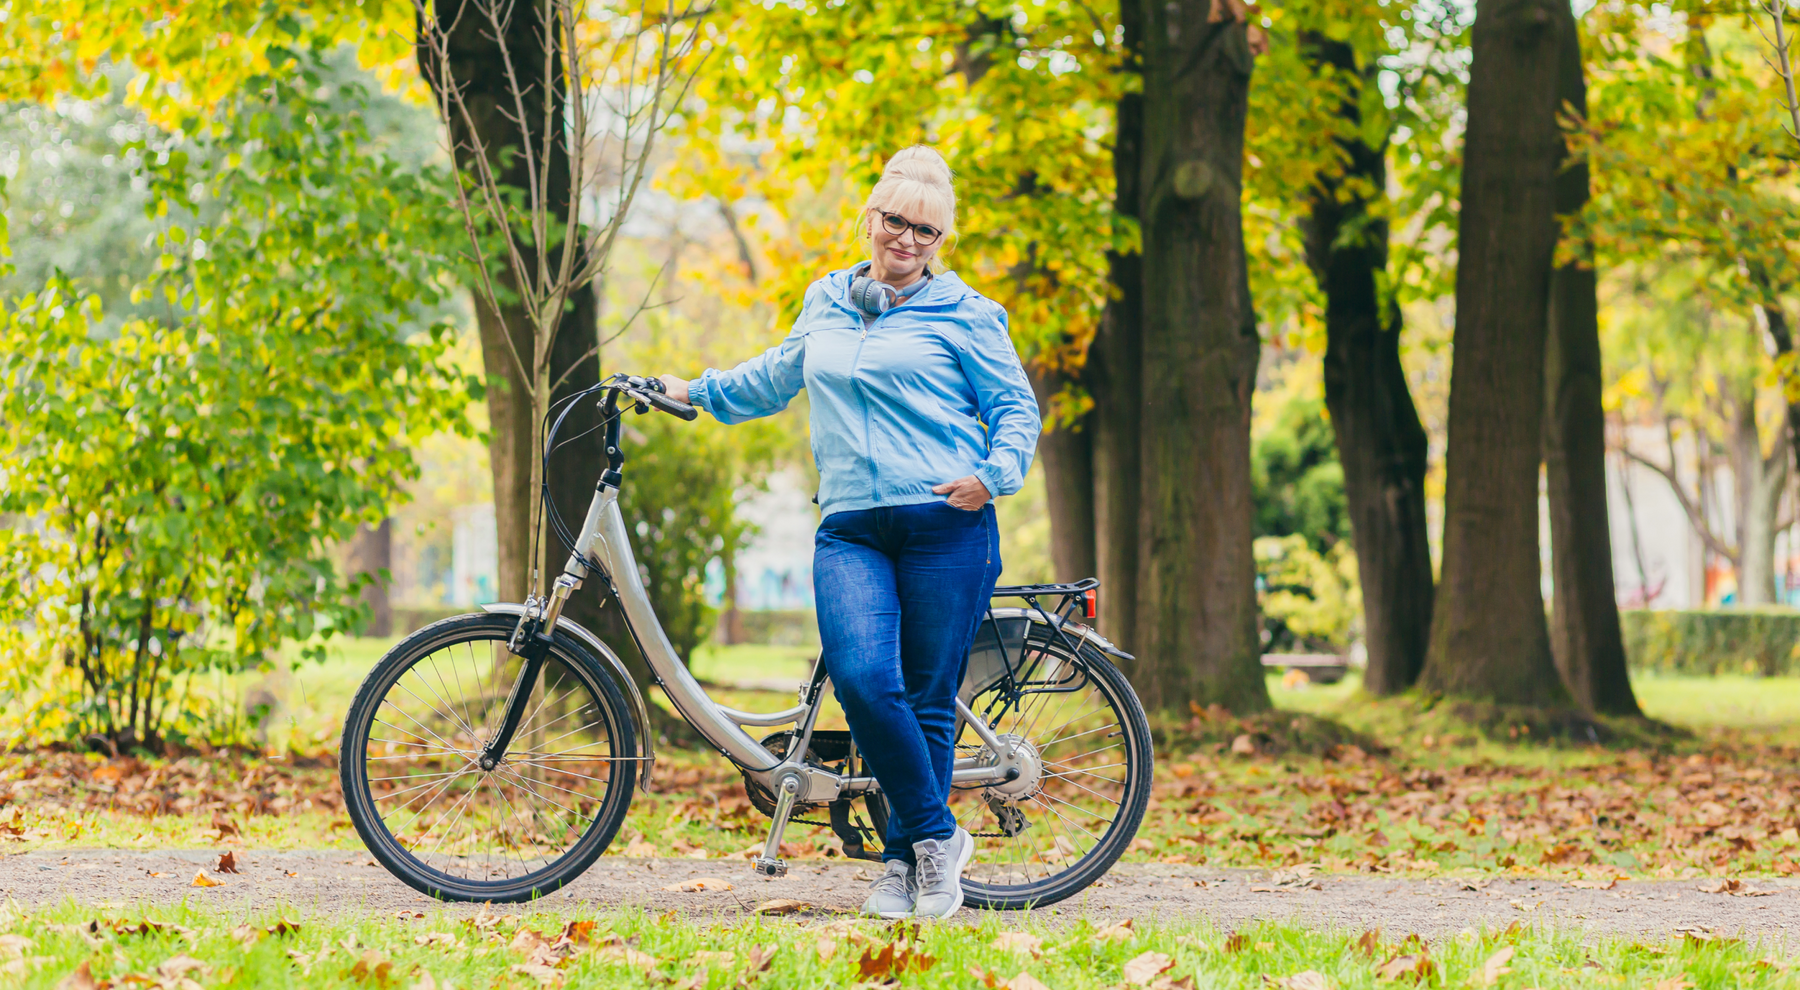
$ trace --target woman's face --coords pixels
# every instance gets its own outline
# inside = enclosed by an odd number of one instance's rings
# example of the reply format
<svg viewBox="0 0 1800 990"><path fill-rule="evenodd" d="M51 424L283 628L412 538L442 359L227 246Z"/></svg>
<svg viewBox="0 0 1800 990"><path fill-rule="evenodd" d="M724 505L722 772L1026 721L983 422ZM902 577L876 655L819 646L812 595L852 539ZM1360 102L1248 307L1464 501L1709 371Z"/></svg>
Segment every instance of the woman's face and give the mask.
<svg viewBox="0 0 1800 990"><path fill-rule="evenodd" d="M867 220L872 246L872 274L877 280L903 286L917 279L944 243L942 231L949 225L947 219L924 215L924 211L899 212L870 209ZM939 232L937 239L928 244L923 244L914 224L922 224ZM896 234L890 227L899 226L899 221L904 221L906 225Z"/></svg>

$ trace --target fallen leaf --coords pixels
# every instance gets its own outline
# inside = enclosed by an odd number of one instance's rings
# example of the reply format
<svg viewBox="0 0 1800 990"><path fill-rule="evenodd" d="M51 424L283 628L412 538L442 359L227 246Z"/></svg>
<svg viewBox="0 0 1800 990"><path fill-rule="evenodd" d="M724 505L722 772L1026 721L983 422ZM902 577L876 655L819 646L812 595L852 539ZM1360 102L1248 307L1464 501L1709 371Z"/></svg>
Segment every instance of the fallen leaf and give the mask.
<svg viewBox="0 0 1800 990"><path fill-rule="evenodd" d="M431 974L426 970L421 969L419 972L419 977L409 990L439 990L437 982Z"/></svg>
<svg viewBox="0 0 1800 990"><path fill-rule="evenodd" d="M535 980L543 987L560 986L567 977L561 970L546 965L526 963L528 964L516 964L510 967L510 972L528 976Z"/></svg>
<svg viewBox="0 0 1800 990"><path fill-rule="evenodd" d="M857 961L859 972L865 978L886 978L910 971L923 972L936 965L938 959L919 952L911 946L898 943L887 943L879 949L871 948L865 951Z"/></svg>
<svg viewBox="0 0 1800 990"><path fill-rule="evenodd" d="M1357 951L1366 957L1372 959L1379 953L1380 943L1380 929L1376 928L1365 931L1356 942Z"/></svg>
<svg viewBox="0 0 1800 990"><path fill-rule="evenodd" d="M1050 990L1047 986L1027 972L1022 971L1002 985L1003 990Z"/></svg>
<svg viewBox="0 0 1800 990"><path fill-rule="evenodd" d="M1147 986L1161 973L1171 968L1174 964L1170 956L1155 952L1145 952L1125 963L1123 967L1123 978L1128 983L1140 986Z"/></svg>
<svg viewBox="0 0 1800 990"><path fill-rule="evenodd" d="M1254 742L1249 734L1240 734L1234 738L1230 746L1230 751L1236 755L1254 755L1257 750Z"/></svg>
<svg viewBox="0 0 1800 990"><path fill-rule="evenodd" d="M55 990L100 990L100 984L92 975L89 961L84 960L71 972L56 984Z"/></svg>
<svg viewBox="0 0 1800 990"><path fill-rule="evenodd" d="M1407 978L1420 983L1427 981L1433 973L1435 968L1428 956L1423 953L1392 956L1375 969L1377 977L1384 980L1396 980Z"/></svg>
<svg viewBox="0 0 1800 990"><path fill-rule="evenodd" d="M1094 938L1099 941L1128 941L1136 937L1136 933L1133 927L1133 919L1127 918L1119 922L1103 927L1095 933Z"/></svg>
<svg viewBox="0 0 1800 990"><path fill-rule="evenodd" d="M1515 950L1514 946L1505 946L1492 954L1485 960L1476 978L1481 986L1493 986L1501 976L1512 971L1506 964L1514 957Z"/></svg>
<svg viewBox="0 0 1800 990"><path fill-rule="evenodd" d="M1222 947L1224 952L1233 953L1238 953L1249 947L1249 940L1247 936L1233 932L1228 935Z"/></svg>
<svg viewBox="0 0 1800 990"><path fill-rule="evenodd" d="M1275 978L1272 985L1288 990L1331 990L1330 985L1325 976L1317 971L1308 970L1287 977Z"/></svg>
<svg viewBox="0 0 1800 990"><path fill-rule="evenodd" d="M157 968L158 974L169 980L176 980L188 973L197 970L205 972L211 968L199 960L184 954L178 954L162 963Z"/></svg>
<svg viewBox="0 0 1800 990"><path fill-rule="evenodd" d="M394 916L397 920L404 921L418 919L422 919L427 916L423 912L407 909L400 909L395 912Z"/></svg>
<svg viewBox="0 0 1800 990"><path fill-rule="evenodd" d="M452 934L441 932L430 932L416 935L413 940L417 945L426 946L442 946L448 948L458 947L461 943Z"/></svg>
<svg viewBox="0 0 1800 990"><path fill-rule="evenodd" d="M701 877L664 886L661 890L675 892L700 892L729 891L734 889L734 885L724 879Z"/></svg>
<svg viewBox="0 0 1800 990"><path fill-rule="evenodd" d="M750 913L762 915L783 915L810 911L814 909L814 905L804 901L783 898L765 901L757 905Z"/></svg>
<svg viewBox="0 0 1800 990"><path fill-rule="evenodd" d="M1038 958L1042 956L1042 939L1028 932L1003 932L996 937L992 944L995 949Z"/></svg>
<svg viewBox="0 0 1800 990"><path fill-rule="evenodd" d="M1608 890L1614 889L1620 880L1616 876L1605 880L1592 880L1580 879L1569 881L1569 886L1581 889Z"/></svg>
<svg viewBox="0 0 1800 990"><path fill-rule="evenodd" d="M215 812L211 822L212 827L220 832L222 837L226 835L241 836L241 828L222 813Z"/></svg>
<svg viewBox="0 0 1800 990"><path fill-rule="evenodd" d="M653 858L658 856L660 852L659 848L639 838L629 842L621 852L623 856L635 858Z"/></svg>
<svg viewBox="0 0 1800 990"><path fill-rule="evenodd" d="M772 944L766 947L753 947L749 953L747 959L749 971L753 973L766 971L770 968L772 961L778 950L778 945Z"/></svg>
<svg viewBox="0 0 1800 990"><path fill-rule="evenodd" d="M1654 983L1654 990L1692 990L1696 985L1688 981L1684 974Z"/></svg>
<svg viewBox="0 0 1800 990"><path fill-rule="evenodd" d="M214 872L234 874L239 873L234 852L227 849L219 855L214 868Z"/></svg>
<svg viewBox="0 0 1800 990"><path fill-rule="evenodd" d="M223 886L222 882L213 880L206 876L204 871L198 871L189 886L205 888Z"/></svg>

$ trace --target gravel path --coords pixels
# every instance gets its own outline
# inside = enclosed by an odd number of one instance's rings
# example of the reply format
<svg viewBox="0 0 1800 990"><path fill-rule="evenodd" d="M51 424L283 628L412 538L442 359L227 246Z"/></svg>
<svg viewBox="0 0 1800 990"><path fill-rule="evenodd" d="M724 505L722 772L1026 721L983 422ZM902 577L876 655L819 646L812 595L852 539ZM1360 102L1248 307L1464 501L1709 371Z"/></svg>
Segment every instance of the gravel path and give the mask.
<svg viewBox="0 0 1800 990"><path fill-rule="evenodd" d="M1085 893L1046 910L1055 921L1085 916L1096 920L1202 918L1224 928L1264 919L1354 931L1378 926L1391 936L1414 932L1430 938L1453 934L1466 927L1503 927L1514 921L1544 920L1591 934L1617 934L1661 940L1684 928L1705 928L1721 935L1781 940L1800 931L1800 880L1746 880L1737 894L1705 892L1719 881L1624 881L1609 890L1577 888L1558 881L1507 879L1492 882L1323 875L1315 877L1183 866L1123 865ZM377 913L425 910L431 902L388 875L367 854L353 851L236 852L240 874L220 875L211 871L216 855L197 851L143 852L76 850L26 853L0 858L0 891L25 904L51 904L68 899L106 909L123 909L139 902L190 902L237 908L281 906L307 914L356 910ZM856 910L863 896L864 864L798 861L785 879L754 875L747 861L605 857L583 877L540 905L552 909L638 905L655 910L678 909L697 916L735 917L772 898L806 901L827 915ZM732 883L731 890L688 892L666 889L702 876ZM191 882L201 869L222 886L197 888Z"/></svg>

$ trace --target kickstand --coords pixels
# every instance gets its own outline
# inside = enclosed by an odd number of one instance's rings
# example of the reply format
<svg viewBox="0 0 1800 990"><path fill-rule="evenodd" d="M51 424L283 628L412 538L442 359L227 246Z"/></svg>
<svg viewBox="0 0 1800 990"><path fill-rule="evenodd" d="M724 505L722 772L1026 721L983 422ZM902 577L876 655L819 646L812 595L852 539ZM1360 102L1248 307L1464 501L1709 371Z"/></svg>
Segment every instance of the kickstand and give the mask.
<svg viewBox="0 0 1800 990"><path fill-rule="evenodd" d="M783 780L772 817L773 821L763 854L754 861L756 871L772 877L786 876L788 870L787 864L779 856L782 836L792 812L800 785L799 778L790 776Z"/></svg>

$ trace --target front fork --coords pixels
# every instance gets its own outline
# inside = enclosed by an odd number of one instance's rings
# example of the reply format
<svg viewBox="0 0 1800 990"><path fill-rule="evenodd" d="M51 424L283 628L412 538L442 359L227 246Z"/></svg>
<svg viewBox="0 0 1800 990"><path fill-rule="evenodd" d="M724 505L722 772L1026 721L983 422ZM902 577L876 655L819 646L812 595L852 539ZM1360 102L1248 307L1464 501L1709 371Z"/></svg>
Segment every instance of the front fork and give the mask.
<svg viewBox="0 0 1800 990"><path fill-rule="evenodd" d="M500 727L482 749L478 762L482 770L491 771L500 764L524 720L527 706L544 667L560 613L571 595L581 586L581 580L565 572L556 579L551 594L545 599L527 598L525 611L507 644L508 650L524 660L509 694Z"/></svg>

